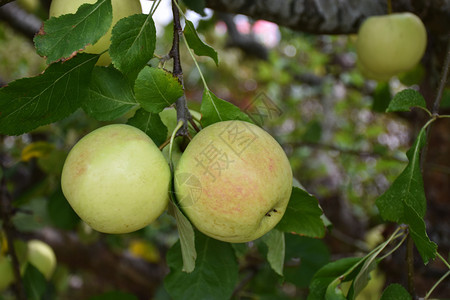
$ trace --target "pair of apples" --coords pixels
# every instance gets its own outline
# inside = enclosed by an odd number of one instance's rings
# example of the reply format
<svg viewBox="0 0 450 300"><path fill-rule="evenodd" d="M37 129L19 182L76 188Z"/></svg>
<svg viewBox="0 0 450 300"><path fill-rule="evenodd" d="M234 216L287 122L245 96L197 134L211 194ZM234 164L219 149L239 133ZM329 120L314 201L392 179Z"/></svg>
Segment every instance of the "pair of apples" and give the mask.
<svg viewBox="0 0 450 300"><path fill-rule="evenodd" d="M173 176L174 189L177 203L181 210L198 230L211 237L223 241L240 243L257 239L273 228L281 219L286 209L291 194L293 177L289 162L283 150L273 137L256 125L242 121L223 121L211 125L201 130L190 142L176 164ZM143 228L157 219L164 211L168 204L172 175L168 163L160 150L144 132L132 126L121 124L115 124L101 127L82 138L71 150L64 165L61 182L64 195L79 217L97 231L108 233L127 233Z"/></svg>
<svg viewBox="0 0 450 300"><path fill-rule="evenodd" d="M202 130L191 142L184 153L177 151L174 160L177 165L174 175L174 184L179 206L185 214L200 231L214 238L229 242L244 242L253 240L263 235L275 226L283 215L290 197L292 186L292 173L287 157L277 142L267 133L255 125L239 121L216 123ZM117 124L103 127L87 135L76 144L69 154L64 166L61 182L64 194L76 213L94 229L107 233L127 233L143 228L158 218L168 205L172 175L163 154L146 134L135 127ZM113 17L112 26L120 19L141 12L140 0L112 0ZM93 3L97 0L52 0L50 16L55 17L69 13L75 13L79 6L85 3ZM91 53L101 53L109 48L111 34L111 28L96 44L87 46L85 51ZM105 65L112 63L108 53L104 53L96 64Z"/></svg>

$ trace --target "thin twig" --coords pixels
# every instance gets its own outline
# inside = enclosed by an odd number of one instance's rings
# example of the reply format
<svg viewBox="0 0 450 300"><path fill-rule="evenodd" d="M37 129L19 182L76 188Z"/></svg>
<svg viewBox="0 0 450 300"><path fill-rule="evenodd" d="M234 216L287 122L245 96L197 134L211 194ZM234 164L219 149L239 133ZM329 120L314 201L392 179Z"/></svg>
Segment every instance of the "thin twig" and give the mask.
<svg viewBox="0 0 450 300"><path fill-rule="evenodd" d="M450 34L448 38L449 39L447 47L447 51L445 60L442 71L441 79L437 94L433 105L432 112L435 115L437 115L439 110L440 103L442 98L443 91L445 87L447 80L449 67L450 65Z"/></svg>
<svg viewBox="0 0 450 300"><path fill-rule="evenodd" d="M415 299L416 299L415 293L414 274L414 254L413 250L414 244L413 240L412 240L410 232L409 233L407 238L406 251L406 259L407 269L408 287L408 291L414 300Z"/></svg>
<svg viewBox="0 0 450 300"><path fill-rule="evenodd" d="M198 131L199 133L200 129L192 118L190 118L189 121L192 126L197 133Z"/></svg>
<svg viewBox="0 0 450 300"><path fill-rule="evenodd" d="M257 268L254 268L250 269L248 274L241 280L235 288L233 292L232 296L235 296L242 291L249 282L255 277L258 272L258 270Z"/></svg>
<svg viewBox="0 0 450 300"><path fill-rule="evenodd" d="M3 229L6 237L8 248L8 252L12 262L13 269L15 280L15 286L14 291L18 300L26 300L26 296L20 272L20 264L15 250L14 241L14 235L15 229L11 219L14 213L11 201L11 197L7 189L6 180L4 174L1 180L0 216L3 221Z"/></svg>
<svg viewBox="0 0 450 300"><path fill-rule="evenodd" d="M427 293L424 299L424 300L428 300L430 296L435 289L444 279L450 275L450 271L447 271L433 286Z"/></svg>
<svg viewBox="0 0 450 300"><path fill-rule="evenodd" d="M321 148L324 150L337 151L341 153L363 157L379 157L383 159L399 161L400 162L407 162L407 160L400 157L398 157L391 155L385 155L380 153L364 151L349 149L342 148L334 145L325 144L321 143L309 142L296 142L294 143L289 143L291 146L298 147L302 146L307 147Z"/></svg>

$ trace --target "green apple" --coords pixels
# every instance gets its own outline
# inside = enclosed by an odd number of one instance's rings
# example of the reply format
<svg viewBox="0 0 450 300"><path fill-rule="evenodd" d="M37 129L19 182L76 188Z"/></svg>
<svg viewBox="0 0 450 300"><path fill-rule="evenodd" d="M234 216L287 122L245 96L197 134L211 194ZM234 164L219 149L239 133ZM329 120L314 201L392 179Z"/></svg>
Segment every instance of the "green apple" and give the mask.
<svg viewBox="0 0 450 300"><path fill-rule="evenodd" d="M135 231L146 226L158 218L164 211L168 203L168 193L171 176L167 162L161 152L151 139L142 131L132 126L121 124L115 124L102 127L88 134L77 143L70 152L63 167L61 182L63 192L68 201L80 218L97 231L108 233L125 233Z"/></svg>
<svg viewBox="0 0 450 300"><path fill-rule="evenodd" d="M200 131L192 140L185 150L175 170L175 191L180 207L196 228L205 234L216 239L228 242L241 243L257 239L272 229L281 219L284 214L292 191L293 177L291 167L284 151L274 138L258 126L242 121L222 121L209 126Z"/></svg>
<svg viewBox="0 0 450 300"><path fill-rule="evenodd" d="M110 44L111 34L112 29L119 20L130 15L142 13L141 5L139 0L112 0L112 9L113 13L112 24L110 28L104 36L93 45L86 46L85 52L92 53L98 54L108 49ZM75 13L82 4L92 4L98 1L96 0L53 0L51 4L49 13L50 17L57 17L64 14ZM111 64L111 59L108 52L106 52L98 59L97 65L101 65L105 66Z"/></svg>
<svg viewBox="0 0 450 300"><path fill-rule="evenodd" d="M380 74L379 74L372 72L365 67L364 66L359 59L357 62L357 67L363 76L369 79L371 79L380 82L386 82L390 80L390 78L394 75Z"/></svg>
<svg viewBox="0 0 450 300"><path fill-rule="evenodd" d="M12 263L10 257L6 256L0 255L0 291L4 290L15 281L15 278Z"/></svg>
<svg viewBox="0 0 450 300"><path fill-rule="evenodd" d="M34 13L37 12L40 7L40 5L39 0L18 0L17 3L28 12L30 13Z"/></svg>
<svg viewBox="0 0 450 300"><path fill-rule="evenodd" d="M413 68L421 59L425 51L427 40L426 30L423 23L416 15L409 13L397 13L388 15L370 17L365 20L359 29L356 47L358 58L364 70L373 77L390 77L409 70Z"/></svg>
<svg viewBox="0 0 450 300"><path fill-rule="evenodd" d="M39 240L30 240L28 243L28 262L38 269L45 277L48 281L53 274L56 267L56 257L54 252L52 248L47 244Z"/></svg>

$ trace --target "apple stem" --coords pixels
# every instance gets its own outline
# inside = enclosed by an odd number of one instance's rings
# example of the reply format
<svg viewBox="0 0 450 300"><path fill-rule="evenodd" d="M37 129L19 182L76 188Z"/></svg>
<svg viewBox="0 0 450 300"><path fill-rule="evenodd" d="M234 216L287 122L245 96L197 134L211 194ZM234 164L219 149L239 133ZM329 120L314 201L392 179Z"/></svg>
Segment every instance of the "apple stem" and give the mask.
<svg viewBox="0 0 450 300"><path fill-rule="evenodd" d="M392 7L391 0L387 0L387 12L388 14L392 14Z"/></svg>
<svg viewBox="0 0 450 300"><path fill-rule="evenodd" d="M162 150L170 143L171 137L167 138L169 139L165 139L167 140L161 144L158 148L160 149L158 150Z"/></svg>
<svg viewBox="0 0 450 300"><path fill-rule="evenodd" d="M173 40L172 47L168 55L173 59L173 76L177 78L182 86L184 91L183 74L180 58L179 48L179 44L180 37L183 33L180 21L180 17L179 12L177 6L177 0L172 0L173 26ZM177 133L177 136L187 136L188 132L188 128L187 121L192 118L188 109L187 102L184 92L181 97L177 99L176 104L177 117L177 121L182 121L183 125Z"/></svg>
<svg viewBox="0 0 450 300"><path fill-rule="evenodd" d="M0 216L3 221L3 230L5 234L7 242L8 247L8 252L11 258L15 280L15 286L14 290L16 294L17 299L22 300L26 300L25 292L20 272L20 266L15 249L14 244L14 240L13 236L16 231L11 219L15 212L14 208L12 207L12 203L11 196L8 191L6 181L5 174L3 166L1 166L3 175L1 179L0 194Z"/></svg>

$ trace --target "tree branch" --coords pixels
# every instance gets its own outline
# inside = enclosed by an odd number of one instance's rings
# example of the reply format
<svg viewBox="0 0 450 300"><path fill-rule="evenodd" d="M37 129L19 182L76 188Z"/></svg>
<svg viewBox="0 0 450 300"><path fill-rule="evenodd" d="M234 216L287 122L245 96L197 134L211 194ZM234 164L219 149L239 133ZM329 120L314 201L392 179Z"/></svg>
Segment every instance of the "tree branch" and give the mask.
<svg viewBox="0 0 450 300"><path fill-rule="evenodd" d="M177 77L184 90L183 75L180 59L179 46L180 35L182 34L182 29L180 21L180 17L177 5L176 6L178 0L172 0L173 25L173 40L172 47L168 55L173 59L173 75ZM188 131L188 125L187 121L191 118L187 105L187 101L184 93L176 102L177 121L183 120L183 126L177 131L177 136L187 136L189 132Z"/></svg>
<svg viewBox="0 0 450 300"><path fill-rule="evenodd" d="M294 147L309 147L318 148L324 150L333 151L337 151L341 153L346 154L363 157L379 157L383 159L396 161L403 162L408 162L405 159L391 155L387 154L383 154L374 152L370 152L350 149L341 148L336 146L321 143L307 142L296 142L294 143L288 143Z"/></svg>
<svg viewBox="0 0 450 300"><path fill-rule="evenodd" d="M387 14L386 0L343 0L339 1L329 0L212 0L206 0L206 6L217 11L250 16L254 19L264 19L295 30L316 34L346 34L355 33L363 20L370 16ZM410 11L421 17L434 30L441 33L450 31L450 0L431 1L427 0L396 0L393 4L393 11Z"/></svg>
<svg viewBox="0 0 450 300"><path fill-rule="evenodd" d="M10 3L1 7L0 8L0 20L4 21L14 29L21 33L27 37L31 40L34 38L35 34L39 31L42 24L42 21L34 15L28 13L17 5L16 3Z"/></svg>
<svg viewBox="0 0 450 300"><path fill-rule="evenodd" d="M15 1L13 0L0 0L0 7L10 2Z"/></svg>

